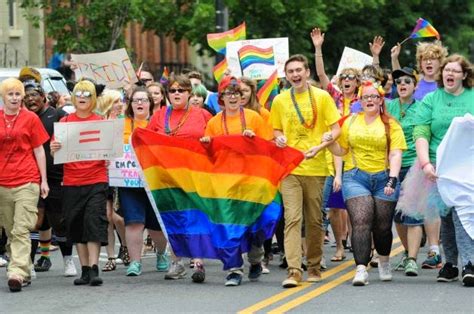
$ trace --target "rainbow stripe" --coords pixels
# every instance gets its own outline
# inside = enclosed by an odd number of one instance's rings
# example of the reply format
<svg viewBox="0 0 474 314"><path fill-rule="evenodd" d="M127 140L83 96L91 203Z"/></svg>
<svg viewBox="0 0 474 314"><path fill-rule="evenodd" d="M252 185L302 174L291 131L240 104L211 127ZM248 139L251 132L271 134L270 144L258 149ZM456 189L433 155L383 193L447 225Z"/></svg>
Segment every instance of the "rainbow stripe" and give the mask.
<svg viewBox="0 0 474 314"><path fill-rule="evenodd" d="M281 214L281 202L278 192L278 183L304 159L302 153L291 148L280 149L274 144L259 138L252 139L241 136L224 136L214 137L209 145L202 144L198 141L165 136L146 129L136 129L132 136L132 144L138 161L142 169L149 196L176 255L184 257L197 257L219 259L224 263L224 269L242 266L242 253L247 252L252 244L260 244L272 234Z"/></svg>
<svg viewBox="0 0 474 314"><path fill-rule="evenodd" d="M207 39L209 46L217 52L221 54L226 54L226 46L227 42L242 40L246 39L246 26L245 22L244 22L235 28L225 32L217 33L213 33L207 34Z"/></svg>
<svg viewBox="0 0 474 314"><path fill-rule="evenodd" d="M266 108L269 109L271 108L271 104L275 96L278 95L279 90L278 85L278 73L276 69L272 74L259 89L257 93L257 97L259 101L260 104Z"/></svg>
<svg viewBox="0 0 474 314"><path fill-rule="evenodd" d="M167 67L165 66L163 70L162 77L160 79L160 83L165 86L167 86L169 82L169 71Z"/></svg>
<svg viewBox="0 0 474 314"><path fill-rule="evenodd" d="M415 38L432 37L436 37L439 41L440 37L440 36L437 30L427 21L422 18L419 18L415 27L410 36L410 38Z"/></svg>
<svg viewBox="0 0 474 314"><path fill-rule="evenodd" d="M213 68L213 72L215 80L219 83L224 76L226 69L227 71L228 66L226 58L225 58L215 66Z"/></svg>
<svg viewBox="0 0 474 314"><path fill-rule="evenodd" d="M243 70L253 64L258 64L275 65L274 55L273 51L273 47L263 48L255 47L257 46L248 45L243 47L238 51L240 64L242 69Z"/></svg>

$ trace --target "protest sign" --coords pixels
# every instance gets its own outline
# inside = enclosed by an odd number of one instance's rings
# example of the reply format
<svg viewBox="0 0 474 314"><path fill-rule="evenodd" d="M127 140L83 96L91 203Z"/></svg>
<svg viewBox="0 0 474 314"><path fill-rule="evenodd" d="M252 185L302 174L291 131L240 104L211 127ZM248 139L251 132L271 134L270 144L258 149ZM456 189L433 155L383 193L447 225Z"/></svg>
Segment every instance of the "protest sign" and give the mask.
<svg viewBox="0 0 474 314"><path fill-rule="evenodd" d="M123 144L123 156L115 159L110 164L108 169L109 171L109 185L116 187L124 187L137 188L144 187L144 184L140 177L139 170L137 163L132 153L131 144Z"/></svg>
<svg viewBox="0 0 474 314"><path fill-rule="evenodd" d="M123 155L123 139L124 119L116 119L112 120L103 120L87 122L60 122L54 123L54 138L62 143L62 148L54 154L54 164L60 164L78 161L103 160L112 160Z"/></svg>
<svg viewBox="0 0 474 314"><path fill-rule="evenodd" d="M229 69L232 75L238 77L245 76L257 80L268 79L276 69L278 72L278 77L285 77L284 65L289 56L289 49L288 38L267 38L265 39L257 39L228 42L226 48L226 57Z"/></svg>
<svg viewBox="0 0 474 314"><path fill-rule="evenodd" d="M76 78L80 78L85 77L93 79L98 83L103 84L112 89L124 87L128 84L132 84L138 81L137 77L126 50L124 48L101 53L87 54L71 54L71 60L77 64L75 71Z"/></svg>
<svg viewBox="0 0 474 314"><path fill-rule="evenodd" d="M360 51L347 47L345 47L338 67L336 75L339 75L341 71L345 68L355 68L360 70L366 65L372 64L374 58Z"/></svg>

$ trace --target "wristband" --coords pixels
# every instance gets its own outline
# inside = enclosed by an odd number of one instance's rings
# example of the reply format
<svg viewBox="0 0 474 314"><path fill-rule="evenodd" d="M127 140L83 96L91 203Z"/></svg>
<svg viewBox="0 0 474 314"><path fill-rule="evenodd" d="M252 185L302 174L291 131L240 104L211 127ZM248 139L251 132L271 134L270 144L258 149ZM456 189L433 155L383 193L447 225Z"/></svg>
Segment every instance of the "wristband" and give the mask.
<svg viewBox="0 0 474 314"><path fill-rule="evenodd" d="M423 169L429 164L431 164L431 162L429 161L427 162L422 165L421 166L421 170L425 170Z"/></svg>
<svg viewBox="0 0 474 314"><path fill-rule="evenodd" d="M385 186L386 187L391 188L395 188L395 187L397 183L397 177L389 177Z"/></svg>

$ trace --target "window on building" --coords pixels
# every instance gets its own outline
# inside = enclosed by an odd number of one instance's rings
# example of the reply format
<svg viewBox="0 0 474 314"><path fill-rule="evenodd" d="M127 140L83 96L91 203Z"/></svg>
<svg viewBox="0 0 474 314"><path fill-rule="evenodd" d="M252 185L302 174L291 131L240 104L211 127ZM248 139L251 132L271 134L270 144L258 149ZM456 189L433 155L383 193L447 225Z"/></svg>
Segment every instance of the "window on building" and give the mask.
<svg viewBox="0 0 474 314"><path fill-rule="evenodd" d="M15 28L16 10L16 5L15 0L8 0L8 13L9 27L11 28Z"/></svg>

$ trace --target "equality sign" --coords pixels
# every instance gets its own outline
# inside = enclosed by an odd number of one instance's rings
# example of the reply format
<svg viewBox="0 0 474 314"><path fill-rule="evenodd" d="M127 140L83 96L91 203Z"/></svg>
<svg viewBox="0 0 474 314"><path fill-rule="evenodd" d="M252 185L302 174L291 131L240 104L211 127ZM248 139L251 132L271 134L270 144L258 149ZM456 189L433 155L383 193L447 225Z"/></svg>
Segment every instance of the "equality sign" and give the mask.
<svg viewBox="0 0 474 314"><path fill-rule="evenodd" d="M365 65L372 64L373 60L371 56L364 53L360 51L347 47L345 47L338 67L336 75L339 75L341 71L345 68L353 68L361 70Z"/></svg>
<svg viewBox="0 0 474 314"><path fill-rule="evenodd" d="M284 38L273 38L246 40L228 42L226 46L226 56L228 67L232 75L238 77L245 76L257 80L268 79L276 69L278 72L278 77L285 77L284 65L289 56L289 47L288 38Z"/></svg>
<svg viewBox="0 0 474 314"><path fill-rule="evenodd" d="M110 162L108 170L109 172L109 185L117 187L124 187L139 188L144 187L144 183L141 179L139 169L136 161L132 153L131 145L127 144L123 144L123 156L116 159Z"/></svg>
<svg viewBox="0 0 474 314"><path fill-rule="evenodd" d="M78 161L105 160L112 160L123 155L123 139L124 119L116 119L112 120L104 120L89 122L60 122L54 123L54 138L62 143L62 148L54 154L54 164L60 164Z"/></svg>
<svg viewBox="0 0 474 314"><path fill-rule="evenodd" d="M137 77L125 48L115 50L101 53L87 54L71 54L71 59L76 63L77 67L74 72L77 78L85 77L94 79L98 83L103 84L112 89L120 88L138 81Z"/></svg>

